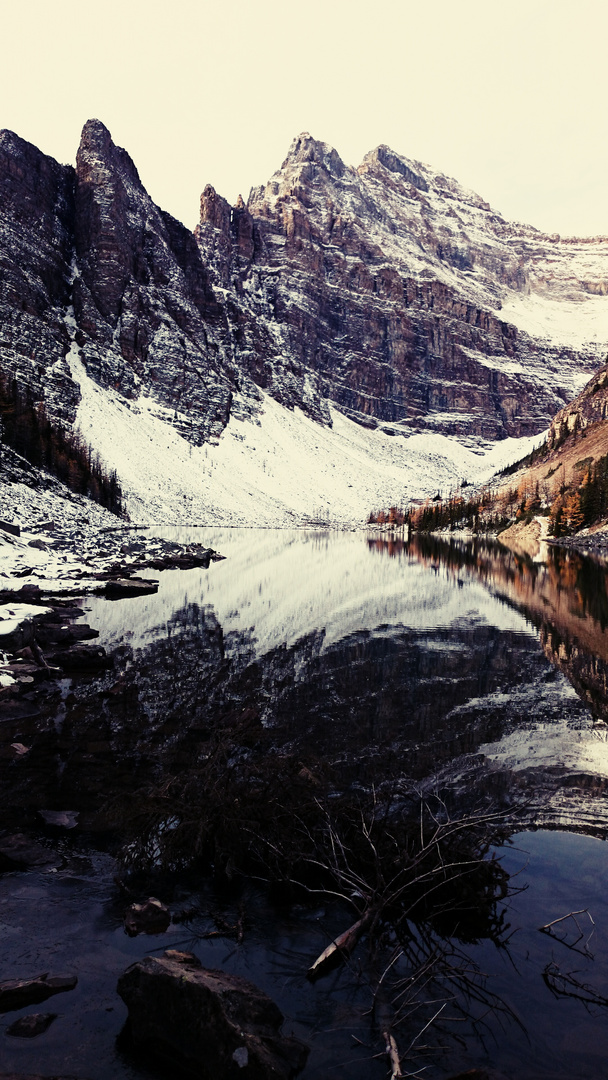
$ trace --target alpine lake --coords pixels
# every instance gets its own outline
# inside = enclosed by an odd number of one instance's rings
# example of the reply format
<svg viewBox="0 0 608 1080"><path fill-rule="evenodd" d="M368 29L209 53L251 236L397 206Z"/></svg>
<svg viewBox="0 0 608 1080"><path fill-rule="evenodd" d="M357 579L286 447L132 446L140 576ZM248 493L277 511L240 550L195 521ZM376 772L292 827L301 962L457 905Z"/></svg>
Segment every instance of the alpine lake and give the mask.
<svg viewBox="0 0 608 1080"><path fill-rule="evenodd" d="M77 987L47 1003L57 1016L46 1032L31 1040L12 1037L5 1029L29 1009L0 1014L0 1072L101 1080L149 1080L178 1074L137 1058L121 1036L128 1012L116 992L117 978L135 959L171 948L193 951L205 966L243 975L271 996L285 1015L284 1029L310 1047L301 1080L378 1080L391 1074L384 1034L393 1034L404 1075L440 1080L474 1068L515 1080L593 1080L608 1075L608 573L606 565L546 544L534 560L488 541L336 531L162 528L153 534L207 545L226 557L204 569L162 571L157 594L114 601L89 596L80 602L112 664L107 670L63 679L51 715L26 715L2 725L0 828L24 832L49 850L51 865L0 874L2 980L48 973L77 975ZM163 934L128 936L122 922L127 905L153 895L168 904L173 920ZM363 916L368 922L338 963L307 979L307 971L331 941ZM18 759L8 749L16 743L29 749Z"/></svg>

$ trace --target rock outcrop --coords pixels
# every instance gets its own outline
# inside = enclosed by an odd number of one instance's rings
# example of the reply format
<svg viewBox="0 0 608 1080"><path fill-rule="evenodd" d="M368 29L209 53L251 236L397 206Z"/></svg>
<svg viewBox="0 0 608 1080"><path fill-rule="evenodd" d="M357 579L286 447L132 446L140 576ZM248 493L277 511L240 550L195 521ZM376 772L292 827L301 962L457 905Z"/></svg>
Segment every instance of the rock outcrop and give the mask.
<svg viewBox="0 0 608 1080"><path fill-rule="evenodd" d="M553 419L548 434L548 450L556 449L571 435L587 435L588 430L605 423L608 417L608 364L605 364L574 399L560 410Z"/></svg>
<svg viewBox="0 0 608 1080"><path fill-rule="evenodd" d="M84 127L75 167L62 166L10 132L0 132L0 370L65 425L75 422L82 374L122 394L127 405L145 394L191 443L217 440L231 415L256 417L262 388L288 408L298 406L319 423L331 425L330 404L362 423L405 433L425 429L489 440L541 431L598 366L605 343L569 331L550 341L540 315L543 304L571 304L575 323L586 310L602 318L608 290L602 262L608 252L607 238L569 242L505 221L480 198L445 177L382 146L368 154L358 170L345 165L335 150L305 134L295 139L283 166L268 182L232 207L208 185L202 193L200 222L194 235L151 201L127 152L114 145L104 124L92 119Z"/></svg>

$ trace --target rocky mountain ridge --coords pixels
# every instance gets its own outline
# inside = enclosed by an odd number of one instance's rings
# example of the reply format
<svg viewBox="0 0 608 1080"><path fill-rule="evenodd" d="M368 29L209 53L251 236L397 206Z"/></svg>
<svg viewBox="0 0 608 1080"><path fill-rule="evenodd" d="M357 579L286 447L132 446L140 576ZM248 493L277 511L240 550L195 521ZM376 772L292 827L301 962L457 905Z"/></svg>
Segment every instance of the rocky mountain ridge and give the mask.
<svg viewBox="0 0 608 1080"><path fill-rule="evenodd" d="M0 133L0 368L65 424L76 421L83 373L133 404L144 393L187 440L196 445L218 440L229 419L260 416L263 390L289 409L298 406L316 422L331 426L330 404L363 425L407 435L424 429L481 441L533 434L545 428L556 410L571 398L603 359L608 333L607 238L565 241L505 221L481 199L445 177L382 146L368 154L357 170L345 165L335 150L305 134L295 139L284 163L271 180L233 208L208 185L201 196L201 219L194 235L151 201L128 154L114 144L102 122L86 123L74 167L62 166L10 132Z"/></svg>

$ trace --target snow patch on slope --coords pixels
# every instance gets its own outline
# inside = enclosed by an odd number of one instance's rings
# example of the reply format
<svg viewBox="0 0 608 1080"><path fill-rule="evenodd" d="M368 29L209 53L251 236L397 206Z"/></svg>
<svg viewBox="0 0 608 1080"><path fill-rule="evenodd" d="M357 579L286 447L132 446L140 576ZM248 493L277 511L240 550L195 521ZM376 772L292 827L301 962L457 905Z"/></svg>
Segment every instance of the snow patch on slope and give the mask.
<svg viewBox="0 0 608 1080"><path fill-rule="evenodd" d="M117 472L132 520L145 523L186 523L277 526L315 522L360 523L372 510L451 490L465 478L472 483L482 482L505 464L526 454L540 437L504 440L485 451L474 452L454 439L429 432L405 438L363 428L332 409L332 429L317 424L298 409L290 411L264 393L259 421L232 417L217 445L192 446L175 430L173 413L143 394L135 404L109 389L101 389L87 374L82 362L72 353L69 359L72 374L83 393L76 421L85 439L100 455L108 468Z"/></svg>
<svg viewBox="0 0 608 1080"><path fill-rule="evenodd" d="M501 309L497 314L503 319L533 337L561 343L573 349L582 349L586 346L605 348L608 341L608 296L590 296L583 299L554 299L537 294L522 297L513 294L504 301ZM588 380L584 373L580 373L581 387Z"/></svg>

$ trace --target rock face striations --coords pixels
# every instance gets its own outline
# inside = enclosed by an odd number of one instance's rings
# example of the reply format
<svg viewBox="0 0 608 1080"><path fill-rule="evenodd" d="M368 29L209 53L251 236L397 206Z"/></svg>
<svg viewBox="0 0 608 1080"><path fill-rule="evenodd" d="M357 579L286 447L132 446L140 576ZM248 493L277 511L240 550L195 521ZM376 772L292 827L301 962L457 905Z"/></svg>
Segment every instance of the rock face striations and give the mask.
<svg viewBox="0 0 608 1080"><path fill-rule="evenodd" d="M345 166L336 151L305 134L295 140L280 171L233 208L209 186L202 192L200 223L194 235L150 200L127 153L114 145L105 126L94 119L85 125L75 167L62 166L10 132L0 133L0 368L65 424L75 421L83 370L100 386L120 391L128 405L144 393L193 444L218 439L231 414L241 417L257 413L263 389L289 408L298 406L319 423L331 424L330 404L358 422L406 434L425 429L486 440L540 432L601 363L608 337L608 239L568 242L505 221L477 196L444 177L381 146L367 156L358 170Z"/></svg>
<svg viewBox="0 0 608 1080"><path fill-rule="evenodd" d="M323 395L355 419L405 425L406 430L428 427L444 432L493 438L531 434L541 429L599 363L603 352L593 343L583 347L571 330L558 345L542 334L531 335L515 323L542 323L543 310L568 302L576 308L571 320L576 324L591 293L601 290L608 240L566 245L524 226L511 226L475 195L418 163L408 162L383 146L368 155L358 170L346 167L334 149L304 134L295 140L282 167L265 186L252 191L247 209L241 204L230 213L210 187L203 194L197 239L203 256L214 268L216 281L250 304L282 337L283 353L314 378ZM588 274L592 282L578 282L576 273ZM503 317L503 305L509 308L510 318Z"/></svg>

